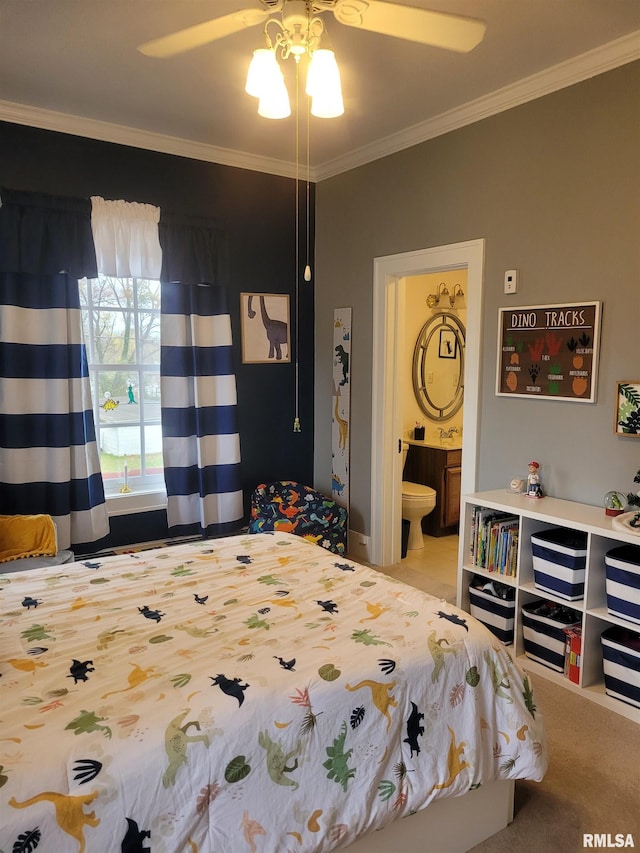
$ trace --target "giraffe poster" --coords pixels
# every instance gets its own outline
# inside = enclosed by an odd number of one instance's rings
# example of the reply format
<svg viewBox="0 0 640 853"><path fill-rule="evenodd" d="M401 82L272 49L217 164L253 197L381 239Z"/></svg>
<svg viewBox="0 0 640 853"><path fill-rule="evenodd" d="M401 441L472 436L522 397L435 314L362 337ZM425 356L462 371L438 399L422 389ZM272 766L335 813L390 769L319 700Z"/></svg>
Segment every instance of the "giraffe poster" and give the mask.
<svg viewBox="0 0 640 853"><path fill-rule="evenodd" d="M349 509L350 435L350 361L352 308L340 308L334 310L333 359L332 437L332 497L342 506Z"/></svg>
<svg viewBox="0 0 640 853"><path fill-rule="evenodd" d="M290 342L289 296L285 294L241 293L242 363L287 363L291 361Z"/></svg>

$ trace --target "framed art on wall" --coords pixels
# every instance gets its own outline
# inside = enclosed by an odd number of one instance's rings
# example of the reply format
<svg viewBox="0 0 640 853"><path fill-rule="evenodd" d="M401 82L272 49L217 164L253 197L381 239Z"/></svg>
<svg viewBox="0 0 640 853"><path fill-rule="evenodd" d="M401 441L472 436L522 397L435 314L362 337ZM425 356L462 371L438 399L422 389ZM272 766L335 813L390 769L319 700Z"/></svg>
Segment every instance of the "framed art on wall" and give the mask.
<svg viewBox="0 0 640 853"><path fill-rule="evenodd" d="M439 357L442 358L455 359L457 354L457 338L454 330L445 328L440 330L439 335Z"/></svg>
<svg viewBox="0 0 640 853"><path fill-rule="evenodd" d="M581 302L583 303L499 308L496 395L515 396L581 402L595 402L599 350L601 302Z"/></svg>
<svg viewBox="0 0 640 853"><path fill-rule="evenodd" d="M291 361L290 350L290 329L289 296L285 294L241 293L242 363L269 363L274 362L287 363Z"/></svg>
<svg viewBox="0 0 640 853"><path fill-rule="evenodd" d="M631 381L618 381L616 385L616 397L614 430L616 435L640 437L640 379Z"/></svg>

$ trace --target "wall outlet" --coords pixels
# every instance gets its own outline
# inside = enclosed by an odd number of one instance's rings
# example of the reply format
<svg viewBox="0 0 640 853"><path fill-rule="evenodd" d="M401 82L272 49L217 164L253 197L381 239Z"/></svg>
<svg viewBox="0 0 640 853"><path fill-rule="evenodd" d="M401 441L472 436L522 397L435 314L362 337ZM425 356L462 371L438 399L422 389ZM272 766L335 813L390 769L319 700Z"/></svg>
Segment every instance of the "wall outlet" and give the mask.
<svg viewBox="0 0 640 853"><path fill-rule="evenodd" d="M517 288L518 270L508 270L505 272L504 283L504 294L514 294L517 292Z"/></svg>

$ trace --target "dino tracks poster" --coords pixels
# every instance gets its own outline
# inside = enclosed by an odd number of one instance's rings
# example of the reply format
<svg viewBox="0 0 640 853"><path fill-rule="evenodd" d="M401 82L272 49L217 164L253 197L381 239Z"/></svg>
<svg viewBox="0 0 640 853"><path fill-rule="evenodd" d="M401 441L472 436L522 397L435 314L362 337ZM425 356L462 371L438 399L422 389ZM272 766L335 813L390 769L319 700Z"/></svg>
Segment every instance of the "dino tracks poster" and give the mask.
<svg viewBox="0 0 640 853"><path fill-rule="evenodd" d="M497 364L496 395L595 402L601 311L601 302L538 306L523 306L499 309L498 353Z"/></svg>

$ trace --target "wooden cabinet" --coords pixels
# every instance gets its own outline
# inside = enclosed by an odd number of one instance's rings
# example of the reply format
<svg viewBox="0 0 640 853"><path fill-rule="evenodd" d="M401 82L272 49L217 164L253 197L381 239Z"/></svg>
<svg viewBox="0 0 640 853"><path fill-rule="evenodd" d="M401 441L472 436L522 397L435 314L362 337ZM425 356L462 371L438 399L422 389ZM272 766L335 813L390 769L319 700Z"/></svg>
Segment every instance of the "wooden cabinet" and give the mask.
<svg viewBox="0 0 640 853"><path fill-rule="evenodd" d="M607 606L605 557L608 551L622 544L640 544L640 537L616 528L602 508L548 497L535 501L524 496L497 490L469 495L462 497L457 602L459 607L470 612L469 586L475 575L515 587L514 638L511 648L526 670L542 675L632 720L640 722L640 709L607 694L604 687L602 633L615 625L638 632L640 626L609 612ZM579 614L582 637L581 658L578 683L525 655L522 607L539 599L568 606ZM538 537L554 527L584 534L586 541L586 561L584 597L578 600L568 600L536 586L532 550L532 536ZM496 511L516 518L517 526L517 549L511 575L479 567L473 543L477 540L474 519L478 519L476 508Z"/></svg>
<svg viewBox="0 0 640 853"><path fill-rule="evenodd" d="M461 481L461 467L459 463L452 465L447 465L444 470L444 495L443 518L444 526L447 527L458 525L460 517ZM458 454L462 451L454 451Z"/></svg>
<svg viewBox="0 0 640 853"><path fill-rule="evenodd" d="M422 520L423 533L437 537L457 533L460 514L461 480L461 468L462 452L461 448L435 447L410 443L403 475L404 480L429 486L437 491L436 508Z"/></svg>

